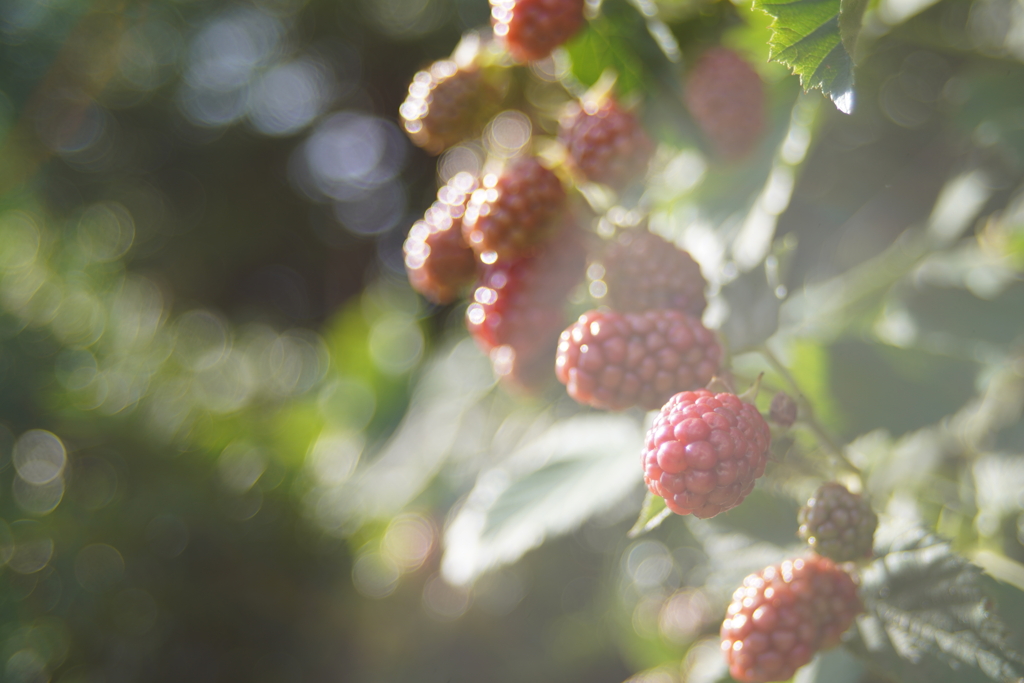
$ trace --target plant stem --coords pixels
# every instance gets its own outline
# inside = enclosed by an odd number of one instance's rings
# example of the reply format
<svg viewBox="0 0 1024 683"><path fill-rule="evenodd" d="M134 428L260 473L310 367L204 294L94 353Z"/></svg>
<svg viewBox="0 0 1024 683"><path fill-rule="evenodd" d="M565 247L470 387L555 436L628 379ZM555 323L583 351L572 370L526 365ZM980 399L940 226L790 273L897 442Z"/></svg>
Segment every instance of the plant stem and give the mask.
<svg viewBox="0 0 1024 683"><path fill-rule="evenodd" d="M844 466L863 479L860 469L850 461L842 450L817 419L811 404L801 390L797 382L788 369L766 344L760 347L760 351L772 367L783 379L796 395L796 399L800 408L800 415L799 419L815 437L821 447L826 450Z"/></svg>

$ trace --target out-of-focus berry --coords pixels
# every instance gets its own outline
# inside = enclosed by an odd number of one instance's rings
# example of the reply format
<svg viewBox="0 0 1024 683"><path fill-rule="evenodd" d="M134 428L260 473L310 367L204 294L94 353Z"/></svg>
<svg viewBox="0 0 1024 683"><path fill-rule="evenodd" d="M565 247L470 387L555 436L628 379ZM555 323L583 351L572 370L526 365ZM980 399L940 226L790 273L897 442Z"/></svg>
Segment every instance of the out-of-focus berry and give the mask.
<svg viewBox="0 0 1024 683"><path fill-rule="evenodd" d="M414 223L404 244L404 259L411 286L433 302L444 304L455 300L461 291L472 283L476 275L477 265L473 252L465 243L462 233L462 221L469 194L478 186L475 178L467 173L457 173L438 193L438 198L427 211L422 219Z"/></svg>
<svg viewBox="0 0 1024 683"><path fill-rule="evenodd" d="M565 43L583 27L585 0L490 0L492 23L495 36L506 44L513 57L520 61L532 61L545 58L557 47Z"/></svg>
<svg viewBox="0 0 1024 683"><path fill-rule="evenodd" d="M678 311L665 309L632 314L595 310L584 314L561 334L555 364L556 375L573 398L581 403L608 410L620 410L635 406L650 410L658 409L673 395L681 391L702 387L713 377L719 366L722 350L715 336L696 319Z"/></svg>
<svg viewBox="0 0 1024 683"><path fill-rule="evenodd" d="M688 253L645 229L633 229L624 231L606 247L602 260L604 270L603 279L607 286L607 304L614 309L623 312L640 312L648 310L671 308L699 317L706 306L704 291L706 284L699 266Z"/></svg>
<svg viewBox="0 0 1024 683"><path fill-rule="evenodd" d="M634 115L620 106L615 100L610 97L599 103L585 102L575 103L563 118L559 137L567 150L570 163L583 177L593 182L602 183L618 189L644 177L655 148L653 142Z"/></svg>
<svg viewBox="0 0 1024 683"><path fill-rule="evenodd" d="M779 391L772 398L769 411L769 416L772 421L783 427L790 427L795 423L798 413L798 407L796 401L785 392Z"/></svg>
<svg viewBox="0 0 1024 683"><path fill-rule="evenodd" d="M693 67L686 82L685 102L695 120L718 154L727 161L737 161L749 155L761 139L765 126L765 95L762 81L750 64L734 51L721 47L715 47L702 54Z"/></svg>
<svg viewBox="0 0 1024 683"><path fill-rule="evenodd" d="M416 74L409 87L408 95L399 110L403 125L412 142L431 154L437 154L454 145L480 135L485 125L500 109L504 91L499 82L487 76L483 70L474 66L461 67L453 60L442 60L433 63L429 68Z"/></svg>
<svg viewBox="0 0 1024 683"><path fill-rule="evenodd" d="M485 176L480 187L471 196L463 223L463 234L467 243L486 265L530 255L540 243L546 240L557 224L564 211L566 194L559 178L534 157L523 157L509 165L499 174L489 174Z"/></svg>

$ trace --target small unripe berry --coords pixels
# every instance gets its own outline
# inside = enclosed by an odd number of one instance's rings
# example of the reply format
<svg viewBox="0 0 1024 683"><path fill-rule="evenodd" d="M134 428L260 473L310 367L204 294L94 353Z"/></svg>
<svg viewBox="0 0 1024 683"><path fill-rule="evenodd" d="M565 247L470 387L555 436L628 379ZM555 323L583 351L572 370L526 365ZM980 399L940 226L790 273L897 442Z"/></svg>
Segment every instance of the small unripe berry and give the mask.
<svg viewBox="0 0 1024 683"><path fill-rule="evenodd" d="M772 398L769 411L769 416L772 421L783 427L789 427L793 425L796 420L798 412L798 407L794 399L784 392L779 391Z"/></svg>
<svg viewBox="0 0 1024 683"><path fill-rule="evenodd" d="M871 556L874 534L878 520L869 503L860 496L852 493L839 483L829 482L822 485L799 512L798 518L800 525L798 534L817 553L841 562L862 559Z"/></svg>

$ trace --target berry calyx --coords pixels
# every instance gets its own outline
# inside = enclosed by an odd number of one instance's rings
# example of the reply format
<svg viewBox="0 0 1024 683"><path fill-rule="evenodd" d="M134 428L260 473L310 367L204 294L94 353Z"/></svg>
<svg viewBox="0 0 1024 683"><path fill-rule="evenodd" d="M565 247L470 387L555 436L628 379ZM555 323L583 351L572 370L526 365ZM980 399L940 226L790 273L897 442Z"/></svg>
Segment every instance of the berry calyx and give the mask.
<svg viewBox="0 0 1024 683"><path fill-rule="evenodd" d="M829 482L822 485L801 509L798 515L800 526L797 534L818 554L840 562L862 559L871 556L874 532L879 521L869 503L860 496L852 493L839 483Z"/></svg>
<svg viewBox="0 0 1024 683"><path fill-rule="evenodd" d="M610 307L623 312L638 312L655 309L674 309L699 317L707 305L704 291L706 283L699 266L687 252L645 229L633 229L624 231L606 247L601 262L603 269L603 280L607 287L606 301Z"/></svg>
<svg viewBox="0 0 1024 683"><path fill-rule="evenodd" d="M482 262L488 265L528 255L549 236L564 208L566 193L558 177L533 157L524 157L514 162L499 174L487 174L478 189L471 196L463 223L463 234L467 243L477 254Z"/></svg>
<svg viewBox="0 0 1024 683"><path fill-rule="evenodd" d="M565 43L580 30L584 22L584 0L490 0L493 31L496 37L504 42L512 56L519 61L532 61L545 58L557 47Z"/></svg>
<svg viewBox="0 0 1024 683"><path fill-rule="evenodd" d="M743 57L728 48L716 47L708 50L699 57L688 76L685 88L685 103L700 128L718 154L727 161L737 161L751 154L761 138L765 125L765 97L763 84L758 74Z"/></svg>
<svg viewBox="0 0 1024 683"><path fill-rule="evenodd" d="M850 575L827 558L812 556L807 558L785 561L748 576L734 594L721 628L722 647L732 678L745 683L763 683L788 680L820 650L833 648L863 608L857 594L856 584Z"/></svg>
<svg viewBox="0 0 1024 683"><path fill-rule="evenodd" d="M753 489L756 479L764 474L771 440L770 428L756 408L730 393L714 393L704 389L676 394L664 406L647 433L641 458L646 486L651 492L664 498L668 508L679 515L692 514L700 518L709 518L738 505Z"/></svg>
<svg viewBox="0 0 1024 683"><path fill-rule="evenodd" d="M649 410L657 409L675 393L704 386L714 375L720 364L722 350L715 336L696 319L674 310L657 310L634 314L595 310L584 314L561 334L555 362L555 375L565 385L570 396L580 403L607 410L621 410L636 406Z"/></svg>
<svg viewBox="0 0 1024 683"><path fill-rule="evenodd" d="M438 191L437 199L425 213L424 218L414 223L403 246L405 264L411 286L429 300L441 304L449 303L457 298L461 290L469 286L475 278L477 267L475 256L464 240L462 233L462 222L468 197L477 186L477 181L471 174L463 172L457 174Z"/></svg>
<svg viewBox="0 0 1024 683"><path fill-rule="evenodd" d="M487 122L499 111L503 95L503 89L498 81L487 76L483 70L475 66L461 67L453 60L440 60L415 75L409 87L408 96L399 109L404 128L414 144L435 155L462 141L479 136Z"/></svg>
<svg viewBox="0 0 1024 683"><path fill-rule="evenodd" d="M562 120L559 137L566 148L571 165L587 180L620 189L635 180L644 176L655 149L654 144L634 115L621 107L613 98L607 98L600 102L582 102L573 104Z"/></svg>

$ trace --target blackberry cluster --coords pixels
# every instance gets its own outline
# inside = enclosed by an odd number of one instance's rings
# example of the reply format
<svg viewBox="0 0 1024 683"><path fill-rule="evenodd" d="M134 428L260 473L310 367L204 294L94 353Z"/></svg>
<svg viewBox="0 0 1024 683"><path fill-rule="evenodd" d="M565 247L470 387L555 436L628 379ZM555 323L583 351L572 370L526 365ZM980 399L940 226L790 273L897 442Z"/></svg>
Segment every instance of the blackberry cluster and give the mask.
<svg viewBox="0 0 1024 683"><path fill-rule="evenodd" d="M806 558L786 561L748 576L734 594L721 628L722 649L734 679L746 683L763 683L789 680L798 668L809 662L818 651L838 645L841 637L863 608L857 594L857 587L851 576L826 557L812 556Z"/></svg>
<svg viewBox="0 0 1024 683"><path fill-rule="evenodd" d="M873 545L873 538L878 520L869 503L860 496L852 493L839 483L829 482L822 485L801 509L798 518L800 524L798 534L818 554L840 562L851 561L870 557Z"/></svg>
<svg viewBox="0 0 1024 683"><path fill-rule="evenodd" d="M737 161L751 154L761 139L765 126L765 97L763 84L757 72L740 55L726 48L717 47L708 50L700 56L691 71L685 86L685 102L694 119L717 153L727 161Z"/></svg>
<svg viewBox="0 0 1024 683"><path fill-rule="evenodd" d="M770 428L756 408L730 393L713 393L707 390L677 393L663 407L647 433L641 459L648 490L665 499L668 508L679 515L692 514L700 518L708 518L739 505L752 490L756 479L764 474L771 439Z"/></svg>
<svg viewBox="0 0 1024 683"><path fill-rule="evenodd" d="M600 183L619 189L644 176L654 151L654 143L632 113L622 108L614 98L608 97L599 103L583 102L572 105L562 119L559 137L566 148L570 164L583 177L592 182Z"/></svg>
<svg viewBox="0 0 1024 683"><path fill-rule="evenodd" d="M718 369L723 351L714 335L696 319L674 310L654 310L635 314L610 311L589 311L560 335L555 367L556 377L566 385L568 394L578 402L607 410L619 410L635 406L654 411L679 391L707 384Z"/></svg>
<svg viewBox="0 0 1024 683"><path fill-rule="evenodd" d="M572 38L584 25L584 0L490 0L492 24L495 35L504 42L512 56L519 61L532 61L545 58L556 48Z"/></svg>

